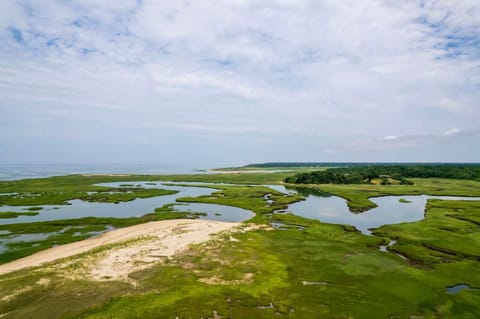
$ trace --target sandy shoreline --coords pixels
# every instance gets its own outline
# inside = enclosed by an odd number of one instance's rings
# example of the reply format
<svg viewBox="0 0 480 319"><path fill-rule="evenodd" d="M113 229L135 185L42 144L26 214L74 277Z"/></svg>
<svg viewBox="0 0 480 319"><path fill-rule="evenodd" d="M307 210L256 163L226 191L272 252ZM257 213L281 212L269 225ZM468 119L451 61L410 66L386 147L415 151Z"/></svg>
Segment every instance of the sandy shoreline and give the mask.
<svg viewBox="0 0 480 319"><path fill-rule="evenodd" d="M145 265L158 261L160 257L169 257L187 248L189 245L208 241L213 234L231 229L241 224L204 220L183 220L172 220L151 222L114 230L97 237L48 249L0 266L0 275L29 267L34 267L68 257L74 256L102 246L142 238L137 244L115 249L101 260L97 267L92 270L92 276L97 278L108 277L122 277L132 270L130 264L134 261L139 261Z"/></svg>
<svg viewBox="0 0 480 319"><path fill-rule="evenodd" d="M284 172L288 172L293 170L222 170L210 169L206 171L210 172L208 173L227 174L242 174L261 173L269 173Z"/></svg>

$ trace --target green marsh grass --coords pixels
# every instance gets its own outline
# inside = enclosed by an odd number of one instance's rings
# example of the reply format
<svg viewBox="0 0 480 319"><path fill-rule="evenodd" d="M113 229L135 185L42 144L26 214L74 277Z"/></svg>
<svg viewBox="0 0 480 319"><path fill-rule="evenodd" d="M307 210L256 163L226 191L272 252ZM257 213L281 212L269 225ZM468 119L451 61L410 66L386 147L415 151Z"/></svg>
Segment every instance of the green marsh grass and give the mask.
<svg viewBox="0 0 480 319"><path fill-rule="evenodd" d="M382 226L373 232L374 236L363 235L350 226L329 224L288 214L275 214L273 210L282 208L302 197L284 195L264 187L232 186L219 186L212 195L195 198L183 198L182 201L214 203L250 209L258 214L251 220L263 225L258 229L232 234L204 244L194 246L172 259L130 275L137 285L116 281L98 282L91 280L76 280L63 277L53 268L39 268L35 271L25 270L0 276L0 291L11 298L0 298L0 313L6 318L133 318L208 318L216 314L224 318L416 318L480 318L480 290L466 290L456 294L446 294L445 287L465 282L473 287L480 287L480 202L429 200L425 219L418 222ZM480 183L466 180L413 179L414 185L321 185L309 186L347 199L352 210L361 211L373 206L369 198L374 196L427 194L436 195L480 196ZM161 180L255 184L280 183L283 172L260 174L220 174L178 177L151 177L151 181ZM159 218L154 214L142 219L101 219L60 221L56 224L31 224L29 231L57 231L69 224L75 226L98 227L127 225ZM144 176L127 177L88 177L72 176L59 181L71 192L76 181L82 191L90 191L94 182L150 180ZM379 251L378 247L393 239L398 241L385 252ZM271 222L281 222L287 226L279 230L268 227ZM30 192L43 183L53 186L50 181L32 182ZM10 226L4 230L21 232L21 226ZM272 205L267 205L263 197L271 193ZM7 192L9 185L0 184L0 192ZM48 284L41 284L41 278L49 278ZM166 216L177 213L165 211Z"/></svg>

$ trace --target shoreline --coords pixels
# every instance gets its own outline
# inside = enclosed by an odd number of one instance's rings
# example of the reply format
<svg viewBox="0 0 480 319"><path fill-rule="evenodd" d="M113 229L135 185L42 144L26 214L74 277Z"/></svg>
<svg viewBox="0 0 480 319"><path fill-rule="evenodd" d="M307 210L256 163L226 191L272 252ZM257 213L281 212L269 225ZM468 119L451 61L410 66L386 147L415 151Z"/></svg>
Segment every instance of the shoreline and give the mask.
<svg viewBox="0 0 480 319"><path fill-rule="evenodd" d="M25 257L0 265L0 275L2 275L27 268L36 267L52 262L84 253L100 247L112 244L124 242L138 238L150 238L146 243L149 249L154 245L157 256L161 249L161 255L165 257L170 257L181 251L186 249L190 244L196 244L208 241L211 235L224 231L230 230L235 227L241 225L241 223L236 223L205 220L177 219L179 220L170 220L150 222L113 230L96 237L47 249ZM141 253L145 253L145 244L140 244L131 248L126 257L127 258L133 258Z"/></svg>

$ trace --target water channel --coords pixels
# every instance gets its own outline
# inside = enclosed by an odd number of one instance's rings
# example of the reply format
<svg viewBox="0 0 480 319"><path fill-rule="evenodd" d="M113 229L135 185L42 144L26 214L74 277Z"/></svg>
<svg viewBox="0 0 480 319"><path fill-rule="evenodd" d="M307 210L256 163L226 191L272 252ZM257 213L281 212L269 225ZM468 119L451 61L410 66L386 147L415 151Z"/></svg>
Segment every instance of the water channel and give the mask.
<svg viewBox="0 0 480 319"><path fill-rule="evenodd" d="M142 199L140 198L127 202L121 202L117 204L88 202L80 200L71 200L68 205L43 205L37 216L20 216L16 218L0 219L0 224L24 223L65 219L73 219L92 216L97 217L115 217L120 218L140 216L153 212L155 208L161 207L166 204L176 203L173 207L179 211L202 212L207 214L200 219L206 219L233 222L237 222L249 219L254 215L251 211L235 207L214 204L192 203L177 203L176 199L182 197L193 197L211 194L215 190L211 188L187 186L191 184L195 184L208 186L228 184L202 183L184 183L180 186L167 182L133 182L134 187L151 188L159 188L178 191L177 194ZM379 206L366 212L360 213L350 213L345 199L335 196L331 196L316 190L301 188L286 188L281 185L263 185L285 194L298 193L305 196L305 200L289 205L288 209L279 212L290 212L296 215L328 223L352 225L365 234L370 235L372 229L386 224L393 224L418 221L424 218L424 213L427 200L433 198L452 200L480 200L480 197L462 197L421 195L409 196L390 196L370 198ZM0 206L0 211L26 212L29 206ZM118 188L129 182L118 182L116 183L102 183L97 186ZM270 198L266 198L267 203Z"/></svg>
<svg viewBox="0 0 480 319"><path fill-rule="evenodd" d="M184 197L194 197L212 194L214 190L210 188L200 187L179 186L165 185L163 183L139 182L134 182L133 185L137 187L148 188L158 188L178 191L178 193L172 195L160 196L148 198L138 198L132 201L117 203L119 204L88 202L80 200L73 200L69 201L69 205L41 205L42 209L38 211L38 215L34 216L20 216L16 218L4 219L0 219L0 224L25 223L43 221L49 221L63 219L75 219L85 217L114 217L119 218L136 217L153 212L155 208L161 207L166 204L175 203L177 198ZM177 203L173 208L180 211L202 212L208 214L199 218L206 219L233 222L238 222L248 219L253 216L253 213L247 210L235 207L212 204L184 203ZM0 211L25 212L29 206L0 206ZM96 185L101 186L117 188L128 183L119 181L118 183L105 183Z"/></svg>
<svg viewBox="0 0 480 319"><path fill-rule="evenodd" d="M303 188L287 189L282 189L277 187L277 191L290 192L295 191L306 197L305 201L298 202L290 205L286 211L302 217L319 220L328 223L352 225L364 234L371 235L371 229L388 224L396 224L406 222L414 222L424 219L426 203L428 199L457 200L480 200L480 197L435 196L425 195L403 196L394 196L374 197L369 199L378 205L377 207L362 213L353 213L349 210L346 200L340 197L330 195L317 190ZM400 199L404 200L402 203Z"/></svg>

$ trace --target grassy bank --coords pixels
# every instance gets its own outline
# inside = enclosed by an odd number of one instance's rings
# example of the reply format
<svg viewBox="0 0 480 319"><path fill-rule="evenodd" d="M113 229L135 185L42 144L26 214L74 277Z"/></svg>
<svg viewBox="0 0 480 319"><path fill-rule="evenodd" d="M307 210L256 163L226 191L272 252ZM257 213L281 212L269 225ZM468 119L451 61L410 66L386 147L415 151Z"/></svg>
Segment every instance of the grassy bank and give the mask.
<svg viewBox="0 0 480 319"><path fill-rule="evenodd" d="M113 182L124 182L124 185L133 185L134 182L143 181L203 182L216 183L259 184L278 184L291 173L285 172L261 173L252 174L244 173L222 174L163 175L135 175L121 176L99 175L73 175L11 181L0 181L0 194L9 194L0 196L0 205L22 206L27 205L58 205L67 204L69 200L78 199L94 202L105 202L109 203L129 201L138 198L144 198L174 194L175 191L152 188L147 189L128 186L115 188L98 186L95 184Z"/></svg>
<svg viewBox="0 0 480 319"><path fill-rule="evenodd" d="M35 216L39 214L38 212L30 211L26 212L0 212L0 219L5 219L16 218L20 216Z"/></svg>
<svg viewBox="0 0 480 319"><path fill-rule="evenodd" d="M6 241L7 250L0 253L0 263L8 262L54 246L81 240L91 237L112 228L119 228L152 221L186 218L197 218L201 213L174 211L172 205L166 205L161 208L157 208L154 212L140 217L120 218L105 218L91 217L40 222L0 225L0 241ZM258 186L241 186L209 185L220 190L210 195L193 198L180 198L180 202L194 202L209 203L233 206L253 211L257 214L252 220L258 223L265 222L269 218L264 214L271 214L274 210L286 208L287 205L303 198L295 195L289 196L266 187ZM10 242L6 239L22 236L34 237L34 240ZM273 203L269 204L264 198L267 194Z"/></svg>
<svg viewBox="0 0 480 319"><path fill-rule="evenodd" d="M389 249L405 256L412 262L425 267L432 267L437 264L466 260L480 261L480 201L447 201L435 199L430 199L427 204L427 212L424 220L414 223L406 223L391 225L385 225L374 231L374 235L397 239L397 243Z"/></svg>
<svg viewBox="0 0 480 319"><path fill-rule="evenodd" d="M427 318L474 318L480 316L480 291L466 290L456 294L447 294L445 288L456 283L467 283L474 287L480 287L479 261L472 258L440 259L426 267L414 259L405 260L391 252L380 252L377 247L386 239L379 236L365 236L346 227L318 222L290 215L280 214L272 217L276 221L284 223L287 227L281 230L259 230L227 235L221 240L195 246L170 261L130 275L136 286L130 286L121 282L98 283L87 279L81 281L61 277L61 271L54 268L30 272L20 272L0 277L0 286L6 297L16 293L19 287L32 287L9 301L0 301L0 313L7 313L6 318L24 318L33 313L39 318L56 318L64 316L80 318L193 318L218 316L236 318L242 317L263 318L279 317L304 318L320 317L331 318L408 318L416 316ZM456 214L461 210L469 211L470 219L477 220L479 212L475 202L438 202L429 203L427 216L434 216L447 208L445 215ZM445 236L442 223L435 225L432 220L424 238ZM468 240L476 224L472 223L469 233L465 227L453 232L455 240ZM386 229L377 235L399 238L398 245L402 245L402 235L389 233ZM457 251L466 254L475 253L466 245L458 245ZM419 249L427 249L421 239L408 244ZM426 221L403 225L422 229ZM44 277L51 278L45 285Z"/></svg>
<svg viewBox="0 0 480 319"><path fill-rule="evenodd" d="M193 202L218 204L237 207L253 211L257 214L252 221L261 222L266 222L266 215L273 213L275 210L286 209L289 204L302 200L304 198L299 195L287 195L264 186L231 186L219 185L214 187L219 190L207 196L177 198L177 201L182 202Z"/></svg>
<svg viewBox="0 0 480 319"><path fill-rule="evenodd" d="M368 185L364 184L346 185L325 184L315 185L300 185L302 187L317 189L330 194L341 197L346 199L349 209L353 212L362 212L378 206L373 202L368 199L376 196L403 195L419 195L424 194L428 195L449 196L480 196L480 182L467 180L441 179L431 179L410 179L415 185ZM286 185L294 187L297 185Z"/></svg>
<svg viewBox="0 0 480 319"><path fill-rule="evenodd" d="M68 275L82 269L89 255L66 259L67 268L51 265L0 276L0 314L5 318L203 318L219 316L223 318L291 318L480 318L480 290L465 290L455 294L446 293L446 287L461 283L480 289L480 202L429 200L424 221L383 226L374 231L374 236L363 235L350 226L328 224L287 214L274 214L275 210L302 199L296 195L286 195L263 186L231 185L215 185L212 194L195 198L187 197L179 201L229 205L254 211L257 215L251 220L261 225L258 229L225 236L209 243L195 246L172 259L155 264L149 269L130 274L130 282L110 281L97 282L87 276L79 278ZM71 194L105 193L111 189L92 185L102 182L123 182L132 184L136 181L215 182L247 184L279 184L287 172L274 173L155 176L71 176L0 183L0 192L50 193L60 199L62 193ZM0 226L0 239L13 235L50 233L51 237L32 243L14 243L11 255L0 255L0 262L15 259L54 245L79 240L111 227L118 228L154 220L189 217L166 206L148 215L132 218L92 218ZM351 210L363 211L376 205L368 199L375 196L428 194L437 195L480 196L480 183L475 181L443 179L412 179L415 185L306 185L310 188L346 198ZM378 248L392 240L397 241L384 253ZM269 226L271 222L281 223L277 230Z"/></svg>
<svg viewBox="0 0 480 319"><path fill-rule="evenodd" d="M203 213L174 211L171 204L163 207L155 209L155 212L138 217L122 218L105 218L89 217L77 219L72 219L38 222L14 224L0 225L0 242L6 242L6 251L0 252L0 264L33 254L33 253L56 246L82 240L99 234L113 228L120 228L153 221L188 218L196 218ZM16 237L19 236L27 236L34 240L18 241L10 241L7 239Z"/></svg>

